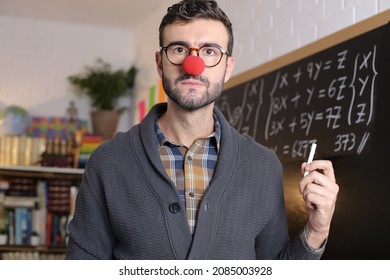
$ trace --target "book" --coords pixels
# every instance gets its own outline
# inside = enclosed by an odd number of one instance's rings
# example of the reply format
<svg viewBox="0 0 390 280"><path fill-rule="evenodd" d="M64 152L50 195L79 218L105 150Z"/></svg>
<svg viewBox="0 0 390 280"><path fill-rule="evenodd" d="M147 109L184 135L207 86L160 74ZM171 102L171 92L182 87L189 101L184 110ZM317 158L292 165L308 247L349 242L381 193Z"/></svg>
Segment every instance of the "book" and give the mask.
<svg viewBox="0 0 390 280"><path fill-rule="evenodd" d="M5 212L4 201L5 197L4 193L0 192L0 233L5 231L6 228L5 223Z"/></svg>
<svg viewBox="0 0 390 280"><path fill-rule="evenodd" d="M34 179L28 178L22 178L12 177L8 179L9 183L9 187L7 191L6 190L6 195L13 196L24 196L28 197L32 196L36 196L36 183Z"/></svg>
<svg viewBox="0 0 390 280"><path fill-rule="evenodd" d="M14 213L15 213L14 209L11 209L7 211L8 213L7 217L9 218L7 219L8 225L8 244L10 245L14 245L15 243L15 224Z"/></svg>
<svg viewBox="0 0 390 280"><path fill-rule="evenodd" d="M15 208L14 215L14 240L15 240L14 244L17 245L22 245L22 208Z"/></svg>
<svg viewBox="0 0 390 280"><path fill-rule="evenodd" d="M61 179L63 180L49 180L48 185L48 203L47 207L48 211L58 213L64 213L69 214L70 210L70 188L72 185L72 180L67 180Z"/></svg>
<svg viewBox="0 0 390 280"><path fill-rule="evenodd" d="M4 179L0 179L0 191L5 191L9 189L10 182L9 181Z"/></svg>

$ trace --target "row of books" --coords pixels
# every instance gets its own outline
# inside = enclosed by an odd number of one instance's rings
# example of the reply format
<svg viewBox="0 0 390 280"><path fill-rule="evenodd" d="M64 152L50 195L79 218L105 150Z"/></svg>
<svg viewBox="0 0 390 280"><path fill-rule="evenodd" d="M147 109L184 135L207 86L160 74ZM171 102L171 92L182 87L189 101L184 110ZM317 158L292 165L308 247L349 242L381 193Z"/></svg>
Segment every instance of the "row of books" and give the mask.
<svg viewBox="0 0 390 280"><path fill-rule="evenodd" d="M7 245L30 245L34 246L41 245L57 245L66 244L67 232L67 226L69 219L69 215L43 211L43 209L34 209L18 207L19 208L5 209L2 217L4 220L4 233L7 237L6 242Z"/></svg>
<svg viewBox="0 0 390 280"><path fill-rule="evenodd" d="M9 178L9 189L0 191L0 231L7 235L6 245L52 245L65 244L67 236L67 225L73 214L74 210L74 205L77 193L77 187L73 185L72 180L62 179L35 180L35 195L31 195L30 184L32 179L26 180L26 188L21 187L22 183L16 179ZM15 188L15 182L18 182L19 188ZM14 190L18 189L18 193Z"/></svg>
<svg viewBox="0 0 390 280"><path fill-rule="evenodd" d="M0 181L1 185L0 191L1 190L3 190L7 196L14 197L32 197L36 196L37 192L36 191L36 184L34 180L30 178L24 178L12 177L8 179Z"/></svg>
<svg viewBox="0 0 390 280"><path fill-rule="evenodd" d="M72 167L84 168L89 157L94 150L103 142L103 138L98 135L94 135L86 134L78 136L78 133L75 138L62 139L58 138L51 139L49 138L40 138L23 135L21 136L17 136L5 135L0 137L0 165L9 166L33 166L38 165L60 167Z"/></svg>
<svg viewBox="0 0 390 280"><path fill-rule="evenodd" d="M44 166L59 167L67 167L71 168L76 167L77 163L75 161L77 150L77 145L74 138L64 139L54 138L56 139L46 139L46 146L45 151L42 153L41 158L40 165Z"/></svg>
<svg viewBox="0 0 390 280"><path fill-rule="evenodd" d="M40 165L45 166L68 167L76 167L77 163L74 162L76 150L76 145L74 139L72 138L66 140L57 138L53 139L39 138L27 136L26 135L18 136L5 135L0 137L0 165L17 166L33 166Z"/></svg>
<svg viewBox="0 0 390 280"><path fill-rule="evenodd" d="M41 159L41 155L45 150L46 140L43 138L38 138L26 136L17 136L5 135L0 137L0 165L21 165L26 166L37 165Z"/></svg>

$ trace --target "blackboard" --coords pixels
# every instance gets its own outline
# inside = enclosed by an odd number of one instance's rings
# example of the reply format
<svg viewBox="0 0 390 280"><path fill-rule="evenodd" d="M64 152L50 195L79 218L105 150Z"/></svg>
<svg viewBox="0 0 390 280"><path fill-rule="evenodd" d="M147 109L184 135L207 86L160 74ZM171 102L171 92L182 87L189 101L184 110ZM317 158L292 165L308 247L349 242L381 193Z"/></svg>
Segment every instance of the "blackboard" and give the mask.
<svg viewBox="0 0 390 280"><path fill-rule="evenodd" d="M258 142L274 150L282 162L284 170L286 208L290 234L294 236L306 221L306 210L296 186L301 178L299 163L307 159L311 142L316 142L318 146L315 158L330 159L333 163L340 188L335 214L332 223L330 239L323 258L328 259L390 259L385 252L390 250L388 239L390 235L390 183L387 175L390 163L390 60L390 9L371 18L287 55L232 78L216 103L233 126L240 132L251 136Z"/></svg>
<svg viewBox="0 0 390 280"><path fill-rule="evenodd" d="M373 132L373 124L375 120L375 107L378 78L378 69L381 55L383 39L390 35L388 26L384 25L354 38L302 59L259 77L250 80L224 91L217 104L233 126L241 133L250 135L258 141L274 150L281 159L306 159L312 142L317 142L319 149L319 156L326 157L339 155L356 154L360 155L369 149Z"/></svg>

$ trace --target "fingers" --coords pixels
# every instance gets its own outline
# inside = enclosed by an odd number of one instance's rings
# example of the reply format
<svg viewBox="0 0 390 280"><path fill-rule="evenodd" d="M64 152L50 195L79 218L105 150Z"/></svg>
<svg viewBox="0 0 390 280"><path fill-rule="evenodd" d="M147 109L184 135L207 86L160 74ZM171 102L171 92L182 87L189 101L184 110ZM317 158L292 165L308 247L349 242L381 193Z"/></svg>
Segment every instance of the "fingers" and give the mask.
<svg viewBox="0 0 390 280"><path fill-rule="evenodd" d="M303 189L302 196L307 207L309 216L309 221L312 227L318 232L324 233L329 231L331 221L335 210L338 191L338 186L336 183L332 182L324 175L315 171L307 176L314 176L318 175L326 178L324 186L317 183L309 183L305 185Z"/></svg>
<svg viewBox="0 0 390 280"><path fill-rule="evenodd" d="M302 174L306 171L311 172L315 170L322 170L323 174L328 177L331 181L336 182L335 175L333 167L332 162L328 160L316 160L308 164L305 161L301 166Z"/></svg>
<svg viewBox="0 0 390 280"><path fill-rule="evenodd" d="M309 211L309 217L308 222L311 228L314 228L316 232L328 233L329 231L331 220L334 213L339 187L336 182L334 170L331 162L327 160L316 160L309 164L305 162L301 165L302 173L308 170L309 174L301 179L299 186L304 201Z"/></svg>
<svg viewBox="0 0 390 280"><path fill-rule="evenodd" d="M301 180L299 185L300 191L302 195L310 184L314 184L316 186L324 188L326 190L336 194L338 193L338 186L335 181L324 174L321 173L317 171L311 171L310 173Z"/></svg>
<svg viewBox="0 0 390 280"><path fill-rule="evenodd" d="M323 200L328 198L328 196L324 189L325 188L318 188L318 186L312 186L315 184L312 184L307 186L302 194L303 199L305 203L310 210L316 210L317 206L323 204Z"/></svg>
<svg viewBox="0 0 390 280"><path fill-rule="evenodd" d="M339 187L336 183L333 167L331 162L326 160L316 160L310 164L302 163L302 172L309 171L309 174L302 179L299 185L300 191L308 207L312 209L313 205L318 205L322 207L329 207L335 203L339 189Z"/></svg>
<svg viewBox="0 0 390 280"><path fill-rule="evenodd" d="M308 206L316 205L320 208L327 209L334 207L338 192L338 186L334 183L328 186L324 187L323 185L319 185L314 183L311 183L305 186L303 193L302 191L302 196L304 200Z"/></svg>

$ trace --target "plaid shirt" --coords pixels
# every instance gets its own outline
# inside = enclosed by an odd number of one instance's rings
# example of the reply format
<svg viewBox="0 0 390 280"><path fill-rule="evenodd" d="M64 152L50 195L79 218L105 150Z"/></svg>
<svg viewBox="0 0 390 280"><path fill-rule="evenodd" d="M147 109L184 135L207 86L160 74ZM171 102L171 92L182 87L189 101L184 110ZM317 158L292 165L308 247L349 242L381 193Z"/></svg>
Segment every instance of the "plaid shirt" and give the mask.
<svg viewBox="0 0 390 280"><path fill-rule="evenodd" d="M206 138L200 138L195 141L191 147L176 144L167 139L158 125L157 117L155 123L155 128L157 139L159 143L159 151L162 162L167 173L175 185L182 202L185 207L189 226L191 233L194 233L199 205L208 186L213 176L214 170L217 162L219 145L221 132L220 128L220 124L215 115L215 132L210 135Z"/></svg>

